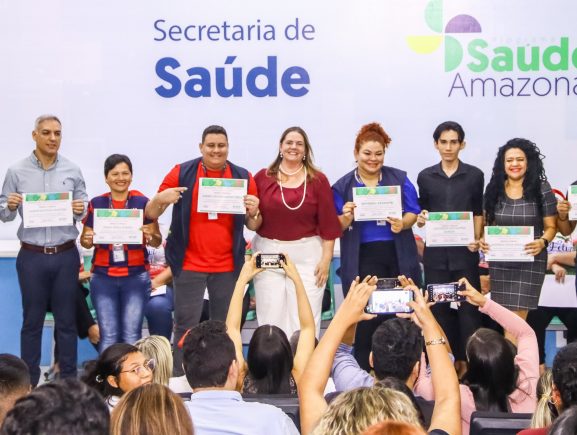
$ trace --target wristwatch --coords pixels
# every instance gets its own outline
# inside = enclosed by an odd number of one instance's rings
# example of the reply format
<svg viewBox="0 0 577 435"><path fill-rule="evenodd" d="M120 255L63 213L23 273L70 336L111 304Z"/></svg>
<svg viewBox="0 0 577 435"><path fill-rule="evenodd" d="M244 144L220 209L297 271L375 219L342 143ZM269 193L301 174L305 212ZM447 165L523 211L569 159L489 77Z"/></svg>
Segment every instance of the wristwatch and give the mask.
<svg viewBox="0 0 577 435"><path fill-rule="evenodd" d="M541 240L545 241L544 242L544 246L546 250L548 248L549 242L546 238L542 237L541 236Z"/></svg>

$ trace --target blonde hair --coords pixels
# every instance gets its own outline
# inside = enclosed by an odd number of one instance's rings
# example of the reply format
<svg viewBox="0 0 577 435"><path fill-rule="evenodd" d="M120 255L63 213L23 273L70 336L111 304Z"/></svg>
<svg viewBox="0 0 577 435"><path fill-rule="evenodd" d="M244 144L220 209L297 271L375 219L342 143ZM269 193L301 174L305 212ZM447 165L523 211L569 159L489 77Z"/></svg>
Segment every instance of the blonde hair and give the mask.
<svg viewBox="0 0 577 435"><path fill-rule="evenodd" d="M181 398L164 385L152 383L143 385L125 394L114 408L111 415L111 435L157 435L161 434L182 435L194 435L192 420Z"/></svg>
<svg viewBox="0 0 577 435"><path fill-rule="evenodd" d="M537 406L532 418L530 428L544 428L552 425L553 417L548 404L552 402L552 393L553 379L551 370L548 369L540 376L537 387L537 393L538 399Z"/></svg>
<svg viewBox="0 0 577 435"><path fill-rule="evenodd" d="M312 435L355 435L360 434L372 425L385 420L401 421L420 426L418 415L411 401L404 393L388 388L375 386L371 388L364 387L352 390L341 394L331 403L321 418L317 426L313 431Z"/></svg>
<svg viewBox="0 0 577 435"><path fill-rule="evenodd" d="M420 427L409 423L389 420L373 425L363 432L362 435L426 435L426 432Z"/></svg>
<svg viewBox="0 0 577 435"><path fill-rule="evenodd" d="M173 359L170 342L163 336L153 335L140 339L134 344L147 359L154 359L156 363L156 366L153 372L153 381L163 385L168 385L172 373Z"/></svg>

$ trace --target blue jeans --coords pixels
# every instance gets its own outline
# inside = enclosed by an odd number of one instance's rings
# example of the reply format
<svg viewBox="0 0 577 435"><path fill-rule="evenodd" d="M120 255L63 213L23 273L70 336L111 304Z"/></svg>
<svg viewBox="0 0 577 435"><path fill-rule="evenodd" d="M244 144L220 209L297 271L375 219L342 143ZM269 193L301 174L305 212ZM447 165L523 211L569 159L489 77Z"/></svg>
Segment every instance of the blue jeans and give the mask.
<svg viewBox="0 0 577 435"><path fill-rule="evenodd" d="M92 275L90 286L93 304L96 310L101 339L98 348L101 353L112 344L123 342L132 344L141 338L141 334L144 310L145 305L149 297L151 284L148 272L144 272L139 274L125 277L112 277L102 274L96 273Z"/></svg>
<svg viewBox="0 0 577 435"><path fill-rule="evenodd" d="M173 328L173 317L172 313L174 309L173 298L173 290L171 286L166 286L166 294L150 297L146 304L144 313L148 323L148 328L150 335L160 335L166 337L170 342Z"/></svg>

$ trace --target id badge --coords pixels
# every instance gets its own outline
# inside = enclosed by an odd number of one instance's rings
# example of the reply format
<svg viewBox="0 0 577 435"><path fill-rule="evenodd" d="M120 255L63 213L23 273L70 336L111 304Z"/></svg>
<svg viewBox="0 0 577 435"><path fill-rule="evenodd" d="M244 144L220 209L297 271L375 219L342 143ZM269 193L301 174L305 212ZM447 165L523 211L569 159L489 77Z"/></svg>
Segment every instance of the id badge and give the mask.
<svg viewBox="0 0 577 435"><path fill-rule="evenodd" d="M126 260L126 256L123 244L114 244L113 247L113 261L114 263L118 263L125 262Z"/></svg>
<svg viewBox="0 0 577 435"><path fill-rule="evenodd" d="M377 226L385 226L389 223L385 220L377 220L376 222Z"/></svg>
<svg viewBox="0 0 577 435"><path fill-rule="evenodd" d="M217 220L218 218L218 213L214 212L209 212L208 215L208 220Z"/></svg>

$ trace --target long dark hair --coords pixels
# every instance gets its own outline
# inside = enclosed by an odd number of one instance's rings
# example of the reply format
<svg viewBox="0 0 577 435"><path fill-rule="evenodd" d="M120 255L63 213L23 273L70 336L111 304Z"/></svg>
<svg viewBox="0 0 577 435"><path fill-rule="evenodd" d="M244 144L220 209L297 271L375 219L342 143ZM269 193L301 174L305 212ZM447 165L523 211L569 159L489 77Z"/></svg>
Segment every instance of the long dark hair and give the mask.
<svg viewBox="0 0 577 435"><path fill-rule="evenodd" d="M544 169L543 162L543 156L536 144L526 139L516 138L510 140L504 145L499 148L493 167L492 176L487 186L484 197L484 204L486 215L486 220L489 225L494 224L495 220L495 211L503 201L505 197L505 182L507 178L505 171L505 153L510 149L517 148L524 152L527 160L527 170L523 182L523 199L530 201L534 201L538 204L538 209L541 215L543 211L543 195L541 189L541 183L547 180Z"/></svg>
<svg viewBox="0 0 577 435"><path fill-rule="evenodd" d="M258 394L287 394L291 393L291 374L293 366L293 354L287 336L281 329L276 326L270 325L262 325L255 330L249 344L247 359L249 373Z"/></svg>
<svg viewBox="0 0 577 435"><path fill-rule="evenodd" d="M466 351L468 362L468 370L463 379L463 383L469 387L475 400L476 409L480 411L487 411L510 412L508 402L508 396L518 388L517 383L519 370L514 361L516 350L514 345L497 332L487 328L479 328L469 339L466 346Z"/></svg>
<svg viewBox="0 0 577 435"><path fill-rule="evenodd" d="M82 381L99 391L103 397L118 396L122 396L124 393L120 388L112 386L108 381L108 376L113 376L118 378L122 369L122 365L127 358L129 354L139 352L138 348L132 345L124 343L118 343L110 346L104 350L97 360L88 361L85 365L85 369Z"/></svg>

